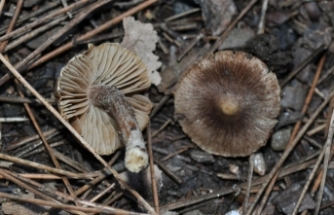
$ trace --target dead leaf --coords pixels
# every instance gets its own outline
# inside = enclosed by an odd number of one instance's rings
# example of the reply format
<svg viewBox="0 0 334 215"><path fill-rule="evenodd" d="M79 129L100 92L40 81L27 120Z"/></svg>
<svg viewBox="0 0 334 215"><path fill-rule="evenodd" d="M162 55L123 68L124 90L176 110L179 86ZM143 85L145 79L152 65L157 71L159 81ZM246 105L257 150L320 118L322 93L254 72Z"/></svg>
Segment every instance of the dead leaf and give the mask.
<svg viewBox="0 0 334 215"><path fill-rule="evenodd" d="M159 38L156 31L154 29L152 24L148 23L144 23L137 21L132 17L128 17L123 19L123 23L125 35L121 44L122 47L126 48L131 51L135 52L142 60L145 64L149 73L150 73L151 81L156 86L160 84L161 80L160 74L156 70L160 68L161 64L157 57L153 52L156 48L156 44Z"/></svg>

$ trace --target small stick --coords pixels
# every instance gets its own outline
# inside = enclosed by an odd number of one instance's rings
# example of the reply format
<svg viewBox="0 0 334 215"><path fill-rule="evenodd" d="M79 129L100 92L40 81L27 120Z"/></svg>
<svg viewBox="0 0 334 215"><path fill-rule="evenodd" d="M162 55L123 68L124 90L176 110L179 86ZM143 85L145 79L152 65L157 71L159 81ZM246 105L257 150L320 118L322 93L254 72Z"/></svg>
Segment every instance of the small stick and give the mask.
<svg viewBox="0 0 334 215"><path fill-rule="evenodd" d="M313 136L313 135L318 133L318 132L322 131L326 128L326 124L322 124L314 128L306 133L308 136Z"/></svg>
<svg viewBox="0 0 334 215"><path fill-rule="evenodd" d="M67 1L65 0L61 0L62 3L64 7L68 7ZM72 19L73 16L71 12L69 11L66 12L69 18Z"/></svg>
<svg viewBox="0 0 334 215"><path fill-rule="evenodd" d="M153 110L151 111L150 118L152 119L155 115L164 105L169 99L171 96L171 94L165 94L163 98L160 100L158 104L154 106Z"/></svg>
<svg viewBox="0 0 334 215"><path fill-rule="evenodd" d="M292 214L295 215L298 213L299 208L302 203L310 185L313 179L317 173L319 167L323 158L325 153L326 147L323 147L322 152L319 156L316 163L313 168L313 169L309 175L309 176L305 185L304 186L302 191L298 199L297 203L296 203L293 211Z"/></svg>
<svg viewBox="0 0 334 215"><path fill-rule="evenodd" d="M78 2L74 3L67 7L56 11L40 19L38 19L32 23L25 25L10 33L5 35L5 36L0 37L0 42L7 40L14 36L18 34L24 33L35 27L53 19L57 16L61 14L76 8L80 7L90 1L91 0L81 0Z"/></svg>
<svg viewBox="0 0 334 215"><path fill-rule="evenodd" d="M249 158L249 166L248 170L247 185L246 193L245 198L243 209L243 213L245 213L247 211L249 200L250 193L252 181L252 179L254 168L254 158L255 156L253 152Z"/></svg>
<svg viewBox="0 0 334 215"><path fill-rule="evenodd" d="M204 34L203 36L203 33L201 33L195 37L190 43L187 47L185 47L181 53L179 55L177 59L179 62L190 50L191 49L196 45L199 40L203 38Z"/></svg>
<svg viewBox="0 0 334 215"><path fill-rule="evenodd" d="M315 214L316 215L318 214L320 209L321 201L323 194L326 177L328 165L331 155L331 147L333 139L334 129L334 109L332 112L330 123L329 130L326 142L324 149L325 153L324 164L323 170L322 179L320 186L320 187L317 198L317 204L314 215Z"/></svg>
<svg viewBox="0 0 334 215"><path fill-rule="evenodd" d="M152 137L154 137L158 134L167 126L168 126L168 125L172 120L173 119L168 119L159 129L152 134Z"/></svg>
<svg viewBox="0 0 334 215"><path fill-rule="evenodd" d="M261 200L261 204L258 207L256 213L257 211L257 215L261 215L261 213L266 204L266 201L269 197L277 179L280 174L280 171L278 171L273 177L267 188L262 201Z"/></svg>
<svg viewBox="0 0 334 215"><path fill-rule="evenodd" d="M151 182L153 197L154 207L157 214L160 215L159 202L157 187L155 175L154 166L154 159L152 147L152 141L151 130L150 119L149 121L146 129L147 131L147 141L149 157L150 158L149 161L151 178Z"/></svg>
<svg viewBox="0 0 334 215"><path fill-rule="evenodd" d="M29 121L29 119L25 117L7 117L3 118L5 117L0 117L0 122L3 123L7 123L18 122L22 122Z"/></svg>
<svg viewBox="0 0 334 215"><path fill-rule="evenodd" d="M19 0L17 3L16 9L13 17L7 30L7 34L11 32L14 28L16 23L21 10L23 5L23 0ZM8 43L8 40L6 41L1 42L0 47L0 53L3 53Z"/></svg>
<svg viewBox="0 0 334 215"><path fill-rule="evenodd" d="M247 179L247 177L238 176L234 174L218 173L217 172L217 176L222 179L227 180L236 180L241 181L239 180L246 181ZM247 185L248 187L248 182Z"/></svg>
<svg viewBox="0 0 334 215"><path fill-rule="evenodd" d="M184 181L172 172L161 162L157 159L155 157L154 161L164 172L179 184L182 184L183 182Z"/></svg>
<svg viewBox="0 0 334 215"><path fill-rule="evenodd" d="M326 73L320 78L319 79L319 80L317 84L318 85L320 85L323 81L327 79L329 75L330 76L333 72L334 74L334 67L333 65L330 69L329 68L327 72L326 70Z"/></svg>
<svg viewBox="0 0 334 215"><path fill-rule="evenodd" d="M44 151L45 151L44 146L40 146L42 147L36 148L36 149L31 151L29 148L26 150L22 152L18 155L15 154L15 156L23 158L27 158L31 156L35 155ZM57 141L52 143L51 142L50 147L53 148L57 147L64 144L66 143L63 141ZM42 144L43 143L39 144L42 145Z"/></svg>
<svg viewBox="0 0 334 215"><path fill-rule="evenodd" d="M17 103L34 103L41 104L40 100L34 99L25 98L17 97L1 96L0 97L0 102ZM55 99L45 99L50 103L55 103Z"/></svg>
<svg viewBox="0 0 334 215"><path fill-rule="evenodd" d="M108 40L119 37L124 36L124 33L118 33L112 34L108 33L108 34L99 35L94 37L95 38L84 40L78 40L80 39L74 40L74 45L78 45L83 44L94 43L92 44L99 42L103 40Z"/></svg>
<svg viewBox="0 0 334 215"><path fill-rule="evenodd" d="M183 17L189 15L200 11L200 8L195 8L190 10L174 15L169 17L165 19L165 22L169 22Z"/></svg>
<svg viewBox="0 0 334 215"><path fill-rule="evenodd" d="M263 34L264 32L265 21L265 17L267 9L268 4L268 0L262 0L261 16L260 20L257 34Z"/></svg>
<svg viewBox="0 0 334 215"><path fill-rule="evenodd" d="M161 207L161 210L164 211L174 210L183 207L185 207L202 202L212 199L217 198L233 193L234 193L239 190L238 189L230 188L225 188L220 190L212 192L212 193L200 196L194 197L190 199L181 200L173 203L170 203Z"/></svg>
<svg viewBox="0 0 334 215"><path fill-rule="evenodd" d="M95 202L99 199L105 194L115 187L115 183L112 184L101 192L99 193L95 196L90 199L89 202Z"/></svg>
<svg viewBox="0 0 334 215"><path fill-rule="evenodd" d="M315 140L307 136L302 137L306 140L312 145L320 149L320 148L324 147L322 145Z"/></svg>
<svg viewBox="0 0 334 215"><path fill-rule="evenodd" d="M45 174L25 173L21 173L23 174L18 174L22 177L30 179L43 180L51 180L49 179L58 180L62 178L56 175L50 174ZM1 176L0 175L0 179L4 179L7 177Z"/></svg>
<svg viewBox="0 0 334 215"><path fill-rule="evenodd" d="M54 149L52 149L52 152L55 156L57 158L61 161L72 167L80 172L83 172L84 173L89 171L81 164L77 162L66 156Z"/></svg>
<svg viewBox="0 0 334 215"><path fill-rule="evenodd" d="M160 160L165 161L175 156L176 155L178 155L186 151L190 148L192 147L182 147L182 148L172 153L169 153L169 154Z"/></svg>

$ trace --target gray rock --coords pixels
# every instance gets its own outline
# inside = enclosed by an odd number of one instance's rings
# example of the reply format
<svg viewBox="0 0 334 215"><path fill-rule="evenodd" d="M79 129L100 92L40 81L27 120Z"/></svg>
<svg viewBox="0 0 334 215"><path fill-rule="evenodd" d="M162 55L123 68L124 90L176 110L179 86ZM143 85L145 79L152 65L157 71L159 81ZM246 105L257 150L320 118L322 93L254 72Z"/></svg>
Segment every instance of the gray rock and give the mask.
<svg viewBox="0 0 334 215"><path fill-rule="evenodd" d="M299 111L302 109L307 93L307 91L308 87L305 85L297 81L294 81L292 84L283 88L282 93L281 106L284 108L290 108L294 110Z"/></svg>
<svg viewBox="0 0 334 215"><path fill-rule="evenodd" d="M291 129L289 128L285 129L284 129L276 131L273 135L271 141L271 145L272 149L276 151L280 151L284 150L289 140L291 133Z"/></svg>

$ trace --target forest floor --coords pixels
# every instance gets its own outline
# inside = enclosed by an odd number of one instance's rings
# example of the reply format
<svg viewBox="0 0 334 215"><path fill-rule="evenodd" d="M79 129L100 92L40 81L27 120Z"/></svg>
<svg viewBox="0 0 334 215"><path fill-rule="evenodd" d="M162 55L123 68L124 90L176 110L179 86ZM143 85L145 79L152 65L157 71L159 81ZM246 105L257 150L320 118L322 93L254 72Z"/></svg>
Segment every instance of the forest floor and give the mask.
<svg viewBox="0 0 334 215"><path fill-rule="evenodd" d="M334 1L270 0L160 0L99 1L78 0L0 0L0 111L1 133L0 164L0 214L184 214L191 215L214 214L334 214L334 164L332 160L334 123L334 45L333 41ZM148 126L143 132L151 162L148 168L138 173L128 172L124 164L124 147L110 155L101 156L86 147L87 143L58 112L57 98L55 92L61 71L73 57L87 50L89 44L119 43L123 46L132 42L138 44L139 38L143 45L136 52L138 56L149 56L144 62L149 70L153 86L139 93L149 97L153 105L150 115L146 115ZM281 90L279 112L277 123L271 131L266 145L250 155L239 157L227 157L211 154L199 148L183 130L179 122L181 118L175 114L174 94L184 74L205 57L224 50L247 53L262 60L276 76ZM212 131L205 127L191 133L199 134ZM137 21L127 25L124 18L130 16ZM243 136L244 123L240 123L240 129L237 134ZM198 92L211 86L198 84ZM131 33L137 35L137 40L127 37ZM239 148L247 148L249 142Z"/></svg>

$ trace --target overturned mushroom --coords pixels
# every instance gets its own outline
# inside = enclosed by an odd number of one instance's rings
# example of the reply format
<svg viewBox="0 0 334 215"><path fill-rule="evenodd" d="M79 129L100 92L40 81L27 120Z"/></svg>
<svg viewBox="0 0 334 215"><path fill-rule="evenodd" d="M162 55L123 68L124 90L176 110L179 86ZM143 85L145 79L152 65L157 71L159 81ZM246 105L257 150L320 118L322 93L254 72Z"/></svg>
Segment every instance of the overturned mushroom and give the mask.
<svg viewBox="0 0 334 215"><path fill-rule="evenodd" d="M146 89L151 85L149 75L143 62L133 53L121 47L117 44L110 43L106 43L99 46L89 45L89 50L72 58L66 66L61 71L57 84L56 94L58 98L58 105L60 112L85 139L98 154L103 155L108 155L112 153L124 144L126 147L125 164L128 169L133 172L138 172L147 166L148 161L148 157L141 131L146 127L149 119L148 115L151 111L152 105L148 98L137 93Z"/></svg>
<svg viewBox="0 0 334 215"><path fill-rule="evenodd" d="M280 107L280 88L276 77L274 73L270 72L265 64L257 58L243 52L222 51L207 57L197 64L193 65L183 76L178 85L175 95L175 113L185 133L189 135L193 142L197 144L202 149L213 154L224 156L247 156L265 144L276 122L275 118L278 116Z"/></svg>

